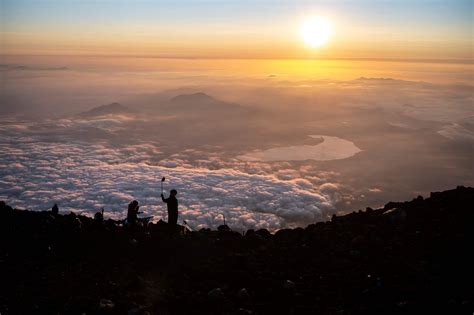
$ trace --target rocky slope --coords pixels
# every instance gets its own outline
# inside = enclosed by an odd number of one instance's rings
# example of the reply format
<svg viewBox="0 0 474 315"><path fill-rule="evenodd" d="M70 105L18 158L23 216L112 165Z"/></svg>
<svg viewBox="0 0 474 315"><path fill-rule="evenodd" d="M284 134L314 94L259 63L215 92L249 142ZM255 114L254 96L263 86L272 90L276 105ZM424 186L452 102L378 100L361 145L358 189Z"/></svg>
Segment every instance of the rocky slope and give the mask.
<svg viewBox="0 0 474 315"><path fill-rule="evenodd" d="M427 199L420 197L408 202L391 202L381 209L361 211L303 228L281 230L272 235L267 230L249 231L242 235L222 226L216 231L205 230L170 236L167 225L163 222L135 228L126 227L118 222L97 220L72 214L64 216L43 212L14 210L4 204L0 204L0 279L0 314L7 314L442 314L472 314L474 307L474 258L472 254L474 213L474 188L459 187L449 191L434 193Z"/></svg>

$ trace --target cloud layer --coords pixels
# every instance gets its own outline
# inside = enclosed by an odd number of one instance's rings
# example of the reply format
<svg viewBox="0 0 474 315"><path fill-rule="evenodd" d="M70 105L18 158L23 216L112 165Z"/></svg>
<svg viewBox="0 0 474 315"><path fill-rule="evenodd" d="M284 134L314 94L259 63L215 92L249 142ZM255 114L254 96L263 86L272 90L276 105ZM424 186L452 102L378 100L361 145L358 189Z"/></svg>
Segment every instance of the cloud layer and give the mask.
<svg viewBox="0 0 474 315"><path fill-rule="evenodd" d="M153 215L155 220L166 216L166 209L160 198L160 178L166 176L165 193L175 187L179 193L181 219L185 219L193 228L214 227L222 223L222 213L233 229L266 228L273 230L284 227L300 225L327 219L333 209L333 197L339 188L336 184L324 183L316 186L310 181L280 174L273 175L258 173L253 174L228 168L215 170L177 166L150 165L147 161L160 152L159 148L149 144L136 145L131 147L113 148L104 144L49 142L20 132L26 127L21 123L2 127L0 139L0 198L17 207L38 210L49 209L53 203L58 203L62 212L74 211L91 214L105 207L107 217L118 219L125 217L127 205L134 198L140 202L145 216Z"/></svg>

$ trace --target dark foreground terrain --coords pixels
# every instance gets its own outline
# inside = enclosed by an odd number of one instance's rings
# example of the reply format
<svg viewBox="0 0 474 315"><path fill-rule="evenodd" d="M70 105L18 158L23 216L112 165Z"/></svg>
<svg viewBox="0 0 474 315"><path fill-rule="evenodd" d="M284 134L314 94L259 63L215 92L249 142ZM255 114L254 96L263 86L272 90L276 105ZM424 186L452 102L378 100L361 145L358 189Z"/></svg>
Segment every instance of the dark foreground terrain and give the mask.
<svg viewBox="0 0 474 315"><path fill-rule="evenodd" d="M431 194L426 200L420 197L408 202L387 204L383 209L360 211L325 222L270 234L267 230L249 231L244 236L220 226L219 231L204 230L170 237L167 225L162 222L132 229L115 222L73 215L54 215L50 212L35 212L14 210L4 204L0 205L0 314L7 314L407 314L472 314L474 310L474 188L459 187L454 190Z"/></svg>

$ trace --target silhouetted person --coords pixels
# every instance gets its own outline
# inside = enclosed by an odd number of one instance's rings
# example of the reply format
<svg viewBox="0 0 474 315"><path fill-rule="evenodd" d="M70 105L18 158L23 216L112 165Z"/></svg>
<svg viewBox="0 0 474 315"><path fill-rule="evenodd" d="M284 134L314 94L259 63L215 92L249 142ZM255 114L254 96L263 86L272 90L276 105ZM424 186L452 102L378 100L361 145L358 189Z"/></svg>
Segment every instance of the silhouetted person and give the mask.
<svg viewBox="0 0 474 315"><path fill-rule="evenodd" d="M162 193L161 195L163 202L167 203L168 215L168 222L171 226L175 226L177 225L178 217L178 201L176 197L177 193L178 192L174 189L170 190L170 194L169 198L164 198L164 196Z"/></svg>
<svg viewBox="0 0 474 315"><path fill-rule="evenodd" d="M137 200L133 200L128 206L127 220L128 224L135 225L137 222L138 217L137 216L139 208L138 202Z"/></svg>
<svg viewBox="0 0 474 315"><path fill-rule="evenodd" d="M59 209L57 204L55 203L52 208L52 215L56 216L57 214L58 216Z"/></svg>
<svg viewBox="0 0 474 315"><path fill-rule="evenodd" d="M102 207L101 212L99 212L95 213L94 218L95 223L101 225L103 224L104 220L104 207L103 209Z"/></svg>

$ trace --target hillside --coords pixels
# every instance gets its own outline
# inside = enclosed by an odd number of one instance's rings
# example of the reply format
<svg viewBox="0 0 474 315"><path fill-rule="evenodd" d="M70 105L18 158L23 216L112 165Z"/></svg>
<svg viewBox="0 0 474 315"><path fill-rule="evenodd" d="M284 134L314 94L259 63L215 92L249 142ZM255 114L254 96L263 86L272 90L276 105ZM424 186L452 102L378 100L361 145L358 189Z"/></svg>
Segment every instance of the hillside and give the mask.
<svg viewBox="0 0 474 315"><path fill-rule="evenodd" d="M248 231L243 236L221 225L218 231L203 230L170 237L165 222L130 229L112 220L102 221L73 214L62 216L44 212L15 210L0 203L0 268L1 272L0 313L7 314L472 314L474 307L474 258L471 254L474 237L474 188L459 187L453 190L433 193L426 199L419 197L409 202L390 202L383 208L356 212L302 228L281 230L273 235L266 230Z"/></svg>

